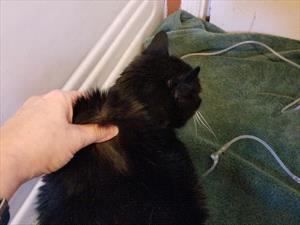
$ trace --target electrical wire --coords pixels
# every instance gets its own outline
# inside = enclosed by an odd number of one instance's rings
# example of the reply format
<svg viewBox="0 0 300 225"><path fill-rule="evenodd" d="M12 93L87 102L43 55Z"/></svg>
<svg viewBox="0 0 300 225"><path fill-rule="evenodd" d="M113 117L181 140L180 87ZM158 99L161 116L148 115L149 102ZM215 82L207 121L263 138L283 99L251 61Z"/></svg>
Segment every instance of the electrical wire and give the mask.
<svg viewBox="0 0 300 225"><path fill-rule="evenodd" d="M181 59L184 59L191 56L213 56L222 54L231 50L237 47L242 45L253 44L259 45L265 48L282 60L290 64L299 69L300 69L300 65L286 58L267 45L261 42L250 40L246 41L240 42L222 50L214 52L208 52L192 53L181 56Z"/></svg>
<svg viewBox="0 0 300 225"><path fill-rule="evenodd" d="M181 59L184 59L191 56L213 56L222 54L231 50L242 45L253 44L259 45L265 48L282 60L299 69L300 69L300 65L286 58L267 45L261 42L250 40L241 42L238 43L233 45L226 48L225 49L214 52L208 52L192 53L181 56ZM292 111L296 111L300 109L300 104L294 108L290 108L300 102L300 98L299 98L294 101L286 106L280 111L283 113L284 113Z"/></svg>
<svg viewBox="0 0 300 225"><path fill-rule="evenodd" d="M219 161L221 154L225 153L232 144L240 140L245 139L251 139L256 141L263 145L272 155L276 161L287 174L289 176L297 183L300 184L300 178L291 172L287 167L281 160L275 152L266 142L255 136L251 135L242 135L237 137L236 137L222 146L217 152L211 154L211 159L213 160L213 164L202 176L204 177L210 174L216 167ZM250 40L246 41L240 42L224 49L219 51L213 52L190 53L182 56L181 59L184 59L191 56L213 56L222 54L242 45L253 44L263 47L268 50L276 56L282 60L299 69L300 69L300 65L286 58L267 45L261 42ZM300 98L298 98L283 108L282 107L281 113L285 113L299 110L300 108L299 101L300 103ZM296 106L293 108L291 107Z"/></svg>
<svg viewBox="0 0 300 225"><path fill-rule="evenodd" d="M299 98L295 100L283 108L282 107L281 113L293 112L299 110L300 108L300 98ZM291 107L295 106L294 107L294 108Z"/></svg>
<svg viewBox="0 0 300 225"><path fill-rule="evenodd" d="M251 139L256 141L263 145L271 154L284 171L297 183L300 184L300 177L297 176L288 169L287 167L278 156L275 152L266 142L255 136L251 135L243 135L236 137L225 144L216 152L210 155L213 161L213 165L211 167L203 176L206 176L214 170L217 165L219 161L220 155L226 152L232 144L240 140L245 139Z"/></svg>

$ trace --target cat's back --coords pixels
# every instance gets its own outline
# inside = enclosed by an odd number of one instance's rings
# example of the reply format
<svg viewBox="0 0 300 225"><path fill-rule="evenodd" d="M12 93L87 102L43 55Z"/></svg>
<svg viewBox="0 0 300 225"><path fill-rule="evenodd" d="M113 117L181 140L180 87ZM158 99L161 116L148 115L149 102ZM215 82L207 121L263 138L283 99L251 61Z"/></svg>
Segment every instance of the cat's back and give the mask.
<svg viewBox="0 0 300 225"><path fill-rule="evenodd" d="M169 130L160 130L147 128L138 130L130 129L130 124L122 123L117 137L107 142L90 145L76 154L69 164L62 169L44 178L45 184L40 190L38 210L40 224L74 224L139 225L144 224L167 225L185 225L201 224L205 216L200 209L202 202L198 200L204 196L198 195L197 182L190 159L182 143L176 139L175 133Z"/></svg>
<svg viewBox="0 0 300 225"><path fill-rule="evenodd" d="M39 223L53 225L81 224L106 225L197 225L204 224L207 214L204 204L203 196L192 162L184 145L177 139L174 129L182 127L195 112L199 106L201 101L199 97L200 87L198 79L199 66L194 69L176 57L169 56L167 44L167 34L159 33L144 52L139 56L125 69L116 83L109 91L103 92L96 90L78 99L74 107L73 123L80 124L92 123L102 126L110 124L118 126L119 130L118 136L107 142L92 144L79 151L65 167L52 174L48 175L44 178L45 184L41 189L38 201Z"/></svg>

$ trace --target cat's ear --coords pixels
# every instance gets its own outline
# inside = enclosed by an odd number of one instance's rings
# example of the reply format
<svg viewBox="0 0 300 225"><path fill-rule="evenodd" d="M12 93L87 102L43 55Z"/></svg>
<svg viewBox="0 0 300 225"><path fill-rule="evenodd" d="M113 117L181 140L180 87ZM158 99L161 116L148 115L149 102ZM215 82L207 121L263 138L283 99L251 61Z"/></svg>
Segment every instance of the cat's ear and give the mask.
<svg viewBox="0 0 300 225"><path fill-rule="evenodd" d="M200 87L197 79L199 71L200 71L200 67L196 67L196 68L178 78L172 79L167 82L167 84L171 91L176 101L182 103L191 101L190 97L196 91L200 91Z"/></svg>
<svg viewBox="0 0 300 225"><path fill-rule="evenodd" d="M198 66L190 72L184 75L183 80L184 83L187 83L194 82L196 78L197 78L200 71L200 67Z"/></svg>
<svg viewBox="0 0 300 225"><path fill-rule="evenodd" d="M143 53L146 54L156 55L167 56L169 55L168 50L168 37L166 33L167 32L161 31L160 32L156 34L154 38L152 40L149 46L145 49Z"/></svg>

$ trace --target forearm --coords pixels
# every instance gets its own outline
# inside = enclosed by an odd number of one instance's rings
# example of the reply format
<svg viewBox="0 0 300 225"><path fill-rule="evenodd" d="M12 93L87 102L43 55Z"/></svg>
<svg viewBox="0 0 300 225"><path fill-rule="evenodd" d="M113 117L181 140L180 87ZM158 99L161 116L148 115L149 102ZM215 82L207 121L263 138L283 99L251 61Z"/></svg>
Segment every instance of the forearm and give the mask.
<svg viewBox="0 0 300 225"><path fill-rule="evenodd" d="M9 200L23 182L27 181L26 180L23 176L24 171L20 164L19 160L13 155L18 152L18 148L15 143L14 140L9 140L11 139L7 137L5 129L2 127L0 131L1 131L0 150L0 196L5 198L5 199Z"/></svg>
<svg viewBox="0 0 300 225"><path fill-rule="evenodd" d="M16 173L15 172L17 168L16 168L3 160L1 156L0 176L1 181L0 182L0 196L5 198L5 199L9 200L19 187L24 181L18 177L18 174Z"/></svg>

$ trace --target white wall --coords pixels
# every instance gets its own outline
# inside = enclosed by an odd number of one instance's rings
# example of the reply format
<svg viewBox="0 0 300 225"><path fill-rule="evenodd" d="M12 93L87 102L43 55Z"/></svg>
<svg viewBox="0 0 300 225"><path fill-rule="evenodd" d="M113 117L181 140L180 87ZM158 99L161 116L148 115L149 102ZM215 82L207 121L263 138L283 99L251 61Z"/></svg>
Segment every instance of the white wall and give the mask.
<svg viewBox="0 0 300 225"><path fill-rule="evenodd" d="M181 0L181 9L182 9L198 17L205 19L206 15L207 16L209 4L209 0Z"/></svg>
<svg viewBox="0 0 300 225"><path fill-rule="evenodd" d="M210 22L211 22L228 32L256 32L269 34L291 38L300 40L300 0L181 0L181 8L191 13L196 16L203 18L208 15L210 15Z"/></svg>
<svg viewBox="0 0 300 225"><path fill-rule="evenodd" d="M239 32L241 31L266 33L300 40L300 0L211 0L211 22L227 31L235 31Z"/></svg>
<svg viewBox="0 0 300 225"><path fill-rule="evenodd" d="M1 1L0 21L0 55L1 89L0 114L1 124L10 116L14 113L19 106L24 102L27 97L44 93L52 89L61 88L72 73L95 44L123 8L127 4L127 0L117 1L17 1ZM10 202L11 208L11 215L13 216L20 206L36 181L31 181L22 187Z"/></svg>
<svg viewBox="0 0 300 225"><path fill-rule="evenodd" d="M61 88L66 81L79 64L113 20L127 3L127 0L118 1L114 0L88 1L28 1L6 1L1 0L0 23L0 66L1 79L0 120L1 124L16 111L16 110L29 96L42 94L52 89Z"/></svg>

